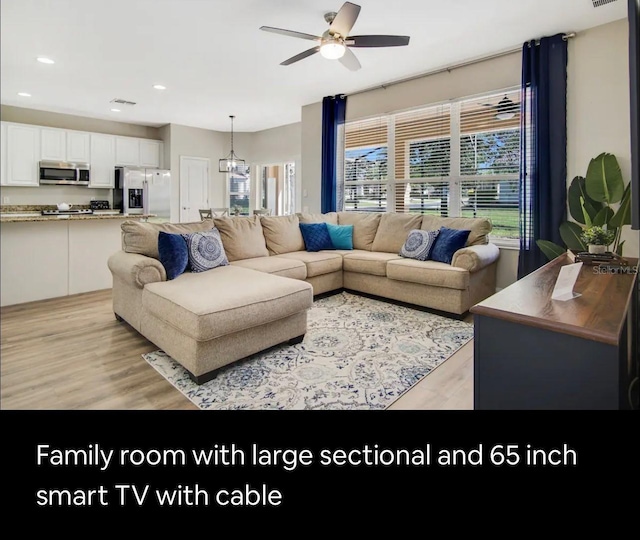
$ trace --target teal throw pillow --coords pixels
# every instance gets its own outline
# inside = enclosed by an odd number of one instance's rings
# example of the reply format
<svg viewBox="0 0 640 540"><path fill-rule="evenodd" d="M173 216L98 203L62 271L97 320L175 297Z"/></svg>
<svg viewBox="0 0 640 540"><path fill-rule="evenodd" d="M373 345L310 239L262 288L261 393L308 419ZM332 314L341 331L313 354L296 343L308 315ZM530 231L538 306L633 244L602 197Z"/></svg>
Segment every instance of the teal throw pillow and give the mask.
<svg viewBox="0 0 640 540"><path fill-rule="evenodd" d="M328 231L332 242L335 249L348 250L353 250L353 225L335 225L328 223L327 224Z"/></svg>
<svg viewBox="0 0 640 540"><path fill-rule="evenodd" d="M300 223L299 225L307 251L312 252L316 252L322 250L331 250L335 249L331 240L326 223L309 223L311 224Z"/></svg>

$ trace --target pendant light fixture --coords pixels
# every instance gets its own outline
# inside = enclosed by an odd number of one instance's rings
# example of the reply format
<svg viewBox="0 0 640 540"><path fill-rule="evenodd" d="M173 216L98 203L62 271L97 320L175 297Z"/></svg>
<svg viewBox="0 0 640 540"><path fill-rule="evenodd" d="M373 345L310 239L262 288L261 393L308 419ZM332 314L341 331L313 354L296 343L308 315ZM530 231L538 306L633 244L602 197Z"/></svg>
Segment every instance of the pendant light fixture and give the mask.
<svg viewBox="0 0 640 540"><path fill-rule="evenodd" d="M245 161L237 156L234 151L233 146L233 121L236 116L230 115L231 123L231 150L229 154L224 158L219 160L219 172L236 172L239 170L243 172L245 168Z"/></svg>

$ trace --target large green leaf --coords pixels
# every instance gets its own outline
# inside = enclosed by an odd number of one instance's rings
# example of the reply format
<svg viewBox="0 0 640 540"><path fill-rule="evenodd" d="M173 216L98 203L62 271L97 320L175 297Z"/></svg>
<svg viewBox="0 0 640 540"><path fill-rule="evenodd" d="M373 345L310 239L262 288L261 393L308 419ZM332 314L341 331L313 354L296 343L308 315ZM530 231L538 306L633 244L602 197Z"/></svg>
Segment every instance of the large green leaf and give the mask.
<svg viewBox="0 0 640 540"><path fill-rule="evenodd" d="M552 242L545 240L537 240L536 243L545 256L550 260L552 260L566 253L566 249Z"/></svg>
<svg viewBox="0 0 640 540"><path fill-rule="evenodd" d="M621 170L615 155L607 153L603 153L590 161L585 180L587 194L596 201L609 204L619 202L623 196L624 186Z"/></svg>
<svg viewBox="0 0 640 540"><path fill-rule="evenodd" d="M583 224L584 223L586 227L591 227L592 225L592 219L585 205L586 205L584 198L581 198L580 201L584 220Z"/></svg>
<svg viewBox="0 0 640 540"><path fill-rule="evenodd" d="M614 214L614 210L607 206L605 206L599 211L593 220L592 224L595 226L603 226L606 224L608 225L610 221Z"/></svg>
<svg viewBox="0 0 640 540"><path fill-rule="evenodd" d="M612 227L619 228L625 225L631 225L631 220L630 189L631 185L629 183L625 189L620 206L618 210L615 215L611 218L609 222L609 226Z"/></svg>
<svg viewBox="0 0 640 540"><path fill-rule="evenodd" d="M585 178L577 175L572 181L568 190L567 197L570 215L576 222L584 224L585 220L581 199L584 199L584 208L592 221L598 212L602 207L602 203L593 200L587 193L585 185Z"/></svg>
<svg viewBox="0 0 640 540"><path fill-rule="evenodd" d="M562 238L568 248L572 250L585 251L586 247L581 238L581 235L583 231L582 227L576 223L572 222L565 222L560 225L559 231Z"/></svg>
<svg viewBox="0 0 640 540"><path fill-rule="evenodd" d="M624 255L623 254L623 248L625 241L621 241L623 242L620 242L616 250L616 254L620 256Z"/></svg>

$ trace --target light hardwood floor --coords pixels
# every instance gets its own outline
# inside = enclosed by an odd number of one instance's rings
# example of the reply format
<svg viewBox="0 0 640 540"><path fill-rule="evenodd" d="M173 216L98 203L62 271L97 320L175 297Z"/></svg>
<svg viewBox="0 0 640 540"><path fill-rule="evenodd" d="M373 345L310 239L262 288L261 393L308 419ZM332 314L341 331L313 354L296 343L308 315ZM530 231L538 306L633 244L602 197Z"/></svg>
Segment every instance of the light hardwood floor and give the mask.
<svg viewBox="0 0 640 540"><path fill-rule="evenodd" d="M0 343L1 393L0 406L4 409L198 409L192 403L143 360L141 355L158 349L128 325L115 321L111 304L111 291L107 290L7 307L0 309ZM468 343L392 405L390 409L473 409L473 344Z"/></svg>

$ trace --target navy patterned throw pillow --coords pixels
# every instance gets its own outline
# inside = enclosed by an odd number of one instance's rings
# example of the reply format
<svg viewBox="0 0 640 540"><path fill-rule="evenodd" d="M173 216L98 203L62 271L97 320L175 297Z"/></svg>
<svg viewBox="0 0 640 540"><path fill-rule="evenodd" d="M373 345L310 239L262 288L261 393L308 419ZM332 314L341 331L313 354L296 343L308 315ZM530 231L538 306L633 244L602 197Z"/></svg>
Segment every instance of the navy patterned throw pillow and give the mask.
<svg viewBox="0 0 640 540"><path fill-rule="evenodd" d="M459 230L441 227L437 238L431 251L429 258L435 261L451 264L453 255L455 252L464 247L471 231L469 230Z"/></svg>
<svg viewBox="0 0 640 540"><path fill-rule="evenodd" d="M165 269L168 281L174 279L186 271L189 265L188 249L185 240L181 234L172 234L159 231L158 246L159 258Z"/></svg>
<svg viewBox="0 0 640 540"><path fill-rule="evenodd" d="M192 272L203 272L221 266L225 266L229 264L221 239L218 229L214 227L211 231L195 232L182 235L187 244L189 262Z"/></svg>
<svg viewBox="0 0 640 540"><path fill-rule="evenodd" d="M299 225L305 244L306 250L310 252L316 252L322 250L334 250L335 248L332 242L326 223L300 223Z"/></svg>
<svg viewBox="0 0 640 540"><path fill-rule="evenodd" d="M432 248L439 234L438 230L433 231L419 230L415 229L410 232L405 243L398 254L403 257L424 261L428 259Z"/></svg>

